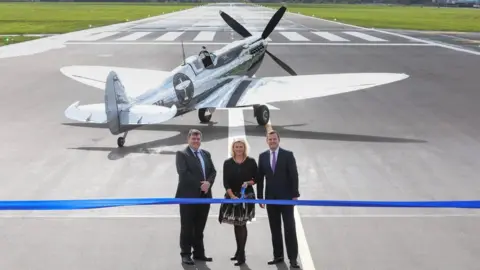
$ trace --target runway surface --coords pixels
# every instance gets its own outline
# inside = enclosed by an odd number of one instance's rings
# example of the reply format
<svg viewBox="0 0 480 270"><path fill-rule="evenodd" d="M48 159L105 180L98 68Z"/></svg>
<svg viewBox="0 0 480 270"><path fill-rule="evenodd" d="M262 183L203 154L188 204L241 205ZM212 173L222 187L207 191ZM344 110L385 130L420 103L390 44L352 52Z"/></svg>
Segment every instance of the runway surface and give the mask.
<svg viewBox="0 0 480 270"><path fill-rule="evenodd" d="M301 199L364 200L474 200L480 197L480 185L478 181L480 124L478 77L478 55L418 40L287 13L272 37L270 51L294 68L298 74L377 72L406 73L410 77L402 81L361 91L310 100L273 104L271 126L281 134L281 146L295 152L300 175ZM0 109L3 117L0 196L2 200L149 197L173 197L177 182L174 152L186 146L186 134L191 127L204 131L203 147L212 153L219 174L213 188L215 197L223 197L222 164L227 157L229 137L245 135L251 144L253 157L266 149L265 127L257 127L251 111L216 111L210 125L200 125L195 112L160 125L130 132L124 149L117 149L116 140L106 128L90 128L68 121L62 113L73 101L80 100L82 104L103 102L103 91L83 85L60 74L60 68L73 65L98 65L170 70L182 62L180 39L156 40L168 33L183 32L186 55L197 54L203 43L213 50L238 37L228 31L218 15L219 8L261 32L274 11L263 7L215 4L153 18L136 23L91 30L36 42L44 47L35 51L1 51ZM384 209L299 207L297 221L302 269L306 270L333 269L369 270L374 269L478 269L480 212L473 210L435 209ZM179 223L177 206L144 206L80 211L34 212L0 212L1 244L0 269L181 269L178 243ZM217 224L218 205L213 205L205 233L207 253L215 261L197 267L201 269L222 270L237 269L229 259L235 251L233 227ZM273 256L266 212L257 207L257 220L249 225L246 269L257 270L278 269L265 263ZM256 77L288 75L267 57ZM364 33L381 40L362 40L344 32ZM317 39L313 32L323 32L334 41ZM297 40L290 40L281 32L296 33ZM205 41L193 41L200 35ZM244 127L232 127L238 123L244 123ZM88 35L98 35L86 41ZM28 48L28 44L14 48Z"/></svg>

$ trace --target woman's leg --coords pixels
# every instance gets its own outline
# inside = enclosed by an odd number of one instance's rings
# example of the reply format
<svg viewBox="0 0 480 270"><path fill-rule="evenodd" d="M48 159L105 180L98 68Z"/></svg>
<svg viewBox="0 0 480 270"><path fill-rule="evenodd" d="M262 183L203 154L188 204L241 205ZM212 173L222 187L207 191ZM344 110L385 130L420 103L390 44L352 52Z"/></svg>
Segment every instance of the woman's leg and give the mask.
<svg viewBox="0 0 480 270"><path fill-rule="evenodd" d="M234 231L236 243L236 250L235 255L230 259L233 260L237 260L239 255L240 247L240 243L242 238L240 226L236 225L234 225Z"/></svg>
<svg viewBox="0 0 480 270"><path fill-rule="evenodd" d="M248 231L247 230L246 223L245 225L237 226L236 226L238 233L238 251L237 260L238 262L234 265L239 265L243 264L246 260L245 253L245 249L247 238Z"/></svg>

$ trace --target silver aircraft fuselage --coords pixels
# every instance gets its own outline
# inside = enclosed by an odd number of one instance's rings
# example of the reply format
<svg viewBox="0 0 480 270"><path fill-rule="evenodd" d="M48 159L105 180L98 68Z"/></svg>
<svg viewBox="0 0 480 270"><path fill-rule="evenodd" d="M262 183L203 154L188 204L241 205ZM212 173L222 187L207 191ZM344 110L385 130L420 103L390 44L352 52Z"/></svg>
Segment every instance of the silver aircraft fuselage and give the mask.
<svg viewBox="0 0 480 270"><path fill-rule="evenodd" d="M175 105L178 111L177 116L197 109L199 103L212 97L212 96L229 98L231 93L238 86L238 82L246 76L251 77L257 72L264 58L268 42L257 35L233 42L218 50L210 52L213 63L209 66L205 67L200 56L191 56L186 59L184 64L175 68L167 78L159 86L149 90L143 94L136 98L135 104L150 104L168 107Z"/></svg>

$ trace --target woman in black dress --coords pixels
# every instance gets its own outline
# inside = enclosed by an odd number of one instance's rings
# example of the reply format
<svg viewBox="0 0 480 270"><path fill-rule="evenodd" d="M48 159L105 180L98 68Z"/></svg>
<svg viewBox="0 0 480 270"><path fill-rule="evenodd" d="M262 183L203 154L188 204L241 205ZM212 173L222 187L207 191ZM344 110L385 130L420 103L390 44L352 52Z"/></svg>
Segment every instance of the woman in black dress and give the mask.
<svg viewBox="0 0 480 270"><path fill-rule="evenodd" d="M237 199L242 197L241 192L243 186L245 188L244 195L244 199L255 199L255 195L253 187L257 170L257 165L256 160L248 156L248 146L245 140L241 139L236 139L231 146L231 158L225 160L223 168L223 181L226 191L225 198L232 199ZM247 229L246 224L255 217L255 204L238 203L240 204L222 204L220 209L219 222L234 225L234 229L237 247L235 255L231 260L237 260L236 266L244 264L246 259L245 254L245 248L247 237Z"/></svg>

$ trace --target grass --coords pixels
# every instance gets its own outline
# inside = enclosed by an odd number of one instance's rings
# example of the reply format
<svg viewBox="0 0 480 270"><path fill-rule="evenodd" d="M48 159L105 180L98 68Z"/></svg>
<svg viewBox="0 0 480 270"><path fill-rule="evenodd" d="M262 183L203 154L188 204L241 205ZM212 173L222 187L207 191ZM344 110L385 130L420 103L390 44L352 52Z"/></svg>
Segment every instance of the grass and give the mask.
<svg viewBox="0 0 480 270"><path fill-rule="evenodd" d="M422 30L437 31L447 31L480 32L480 10L471 8L447 8L408 6L369 5L339 4L286 4L288 11L302 14L310 16L314 15L320 18L351 24L364 27L370 27L388 29ZM279 4L262 4L274 8L278 8Z"/></svg>
<svg viewBox="0 0 480 270"><path fill-rule="evenodd" d="M89 28L102 26L145 18L171 12L177 11L195 6L194 4L150 4L102 3L30 3L0 3L0 34L53 34L71 32Z"/></svg>
<svg viewBox="0 0 480 270"><path fill-rule="evenodd" d="M0 39L0 46L6 45L13 44L26 41L32 40L38 38L38 37L19 36L1 36Z"/></svg>

